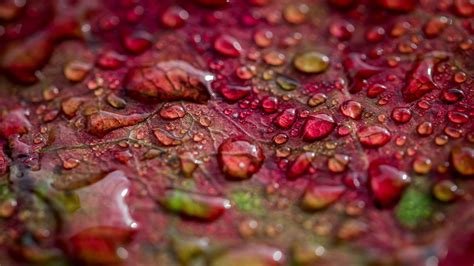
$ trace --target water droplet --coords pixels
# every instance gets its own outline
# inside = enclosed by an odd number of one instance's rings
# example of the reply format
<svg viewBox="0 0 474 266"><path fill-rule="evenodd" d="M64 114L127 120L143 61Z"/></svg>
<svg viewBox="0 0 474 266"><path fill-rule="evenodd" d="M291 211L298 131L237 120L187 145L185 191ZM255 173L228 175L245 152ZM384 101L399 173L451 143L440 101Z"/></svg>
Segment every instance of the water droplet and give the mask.
<svg viewBox="0 0 474 266"><path fill-rule="evenodd" d="M56 98L59 94L59 89L57 87L53 86L47 86L43 91L43 99L46 101L50 101Z"/></svg>
<svg viewBox="0 0 474 266"><path fill-rule="evenodd" d="M88 74L92 68L92 64L86 62L80 61L75 60L68 63L66 65L63 70L65 77L69 80L73 82L79 82L85 79L85 78Z"/></svg>
<svg viewBox="0 0 474 266"><path fill-rule="evenodd" d="M383 164L371 163L369 170L370 184L370 188L373 194L375 199L380 205L384 206L389 206L397 202L400 198L402 193L406 187L411 181L411 178L405 173L392 166Z"/></svg>
<svg viewBox="0 0 474 266"><path fill-rule="evenodd" d="M186 113L185 112L184 108L181 105L177 104L173 104L171 105L164 105L162 109L160 110L159 114L161 118L168 120L173 120L178 119L184 117Z"/></svg>
<svg viewBox="0 0 474 266"><path fill-rule="evenodd" d="M298 55L294 58L293 63L294 67L298 70L304 73L314 74L321 73L327 70L330 62L329 57L325 55L318 52L313 51L311 52L306 52Z"/></svg>
<svg viewBox="0 0 474 266"><path fill-rule="evenodd" d="M147 102L169 101L182 100L203 103L207 101L211 96L209 86L215 78L212 74L198 70L189 64L183 61L168 61L157 64L155 67L135 67L130 69L125 77L124 84L129 95L140 100Z"/></svg>
<svg viewBox="0 0 474 266"><path fill-rule="evenodd" d="M75 168L79 166L80 162L78 159L70 158L63 161L63 168L69 170Z"/></svg>
<svg viewBox="0 0 474 266"><path fill-rule="evenodd" d="M278 98L277 98L273 96L267 96L269 97L265 97L262 101L262 106L263 110L267 113L273 113L277 111L279 106Z"/></svg>
<svg viewBox="0 0 474 266"><path fill-rule="evenodd" d="M160 128L155 128L157 129L153 129L153 133L158 143L163 146L176 146L181 144L181 140L177 139L173 136L167 132Z"/></svg>
<svg viewBox="0 0 474 266"><path fill-rule="evenodd" d="M347 21L343 20L337 20L332 23L329 27L329 31L331 35L337 38L342 41L346 41L352 38L352 35L355 30L355 29L354 25Z"/></svg>
<svg viewBox="0 0 474 266"><path fill-rule="evenodd" d="M223 34L216 37L213 44L215 50L219 53L226 56L233 57L239 57L242 50L242 48L240 44L237 39L232 36L225 34Z"/></svg>
<svg viewBox="0 0 474 266"><path fill-rule="evenodd" d="M292 108L289 108L280 113L275 119L274 122L277 126L281 128L286 129L290 128L292 126L296 119L296 109Z"/></svg>
<svg viewBox="0 0 474 266"><path fill-rule="evenodd" d="M326 114L314 114L309 117L305 124L303 128L303 139L309 142L322 139L328 136L334 129L336 125L334 119L330 116Z"/></svg>
<svg viewBox="0 0 474 266"><path fill-rule="evenodd" d="M467 80L467 76L465 72L459 71L461 72L456 72L454 75L454 76L453 80L457 83L459 84L463 83Z"/></svg>
<svg viewBox="0 0 474 266"><path fill-rule="evenodd" d="M456 13L462 16L466 17L470 17L474 16L474 7L471 1L467 0L455 0L454 2L454 6Z"/></svg>
<svg viewBox="0 0 474 266"><path fill-rule="evenodd" d="M363 108L361 104L359 102L351 100L349 100L344 102L343 102L340 107L341 113L345 116L353 119L358 120L360 119L362 114Z"/></svg>
<svg viewBox="0 0 474 266"><path fill-rule="evenodd" d="M397 107L393 109L392 112L391 116L393 120L399 123L406 123L410 120L412 116L411 112L409 108L401 107Z"/></svg>
<svg viewBox="0 0 474 266"><path fill-rule="evenodd" d="M231 207L229 200L218 196L208 195L176 189L167 189L162 199L159 200L161 206L171 212L176 213L186 218L191 218L206 221L211 221L215 220L224 214L225 211Z"/></svg>
<svg viewBox="0 0 474 266"><path fill-rule="evenodd" d="M127 59L127 57L123 55L117 53L113 51L107 51L99 55L99 56L96 63L99 68L106 70L113 70L121 68Z"/></svg>
<svg viewBox="0 0 474 266"><path fill-rule="evenodd" d="M179 6L169 6L164 12L161 17L161 21L166 27L174 29L180 28L184 26L189 17L189 13L186 10Z"/></svg>
<svg viewBox="0 0 474 266"><path fill-rule="evenodd" d="M273 42L273 35L272 31L268 30L258 30L254 33L253 37L254 41L257 46L261 48L265 48L271 46Z"/></svg>
<svg viewBox="0 0 474 266"><path fill-rule="evenodd" d="M340 154L335 154L335 155L328 159L328 168L331 172L336 173L341 173L345 171L350 161L350 157L348 155Z"/></svg>
<svg viewBox="0 0 474 266"><path fill-rule="evenodd" d="M447 17L443 16L435 16L437 17L432 17L425 25L423 29L424 34L429 38L434 38L440 35L448 25L449 21Z"/></svg>
<svg viewBox="0 0 474 266"><path fill-rule="evenodd" d="M371 148L374 148L383 146L390 141L391 137L391 135L389 131L385 128L380 126L369 126L365 127L362 127L357 133L359 140L363 146Z"/></svg>
<svg viewBox="0 0 474 266"><path fill-rule="evenodd" d="M108 104L113 107L117 109L123 109L125 108L127 104L125 100L119 97L115 94L114 93L110 93L107 97L106 99Z"/></svg>
<svg viewBox="0 0 474 266"><path fill-rule="evenodd" d="M38 78L35 74L37 70L40 70L48 61L54 49L53 44L44 34L40 34L19 43L14 43L6 47L0 54L0 69L9 75L9 77L22 83L29 84L37 82Z"/></svg>
<svg viewBox="0 0 474 266"><path fill-rule="evenodd" d="M327 101L327 96L325 94L321 93L317 93L315 94L309 98L307 103L309 107L315 107Z"/></svg>
<svg viewBox="0 0 474 266"><path fill-rule="evenodd" d="M297 89L300 85L300 83L298 81L282 75L278 75L276 79L276 83L278 84L280 88L286 91L291 91Z"/></svg>
<svg viewBox="0 0 474 266"><path fill-rule="evenodd" d="M107 134L112 131L120 128L134 125L143 121L146 119L147 115L140 114L122 115L105 111L99 111L87 116L87 129L88 133L101 137L105 136Z"/></svg>
<svg viewBox="0 0 474 266"><path fill-rule="evenodd" d="M431 169L432 165L432 163L431 159L425 156L417 156L413 162L412 166L415 173L422 175L428 174Z"/></svg>
<svg viewBox="0 0 474 266"><path fill-rule="evenodd" d="M276 248L259 244L247 244L249 245L234 248L225 252L217 257L211 261L210 266L218 266L227 265L232 266L243 265L276 266L280 266L285 265L286 259L284 253L280 250Z"/></svg>
<svg viewBox="0 0 474 266"><path fill-rule="evenodd" d="M224 98L226 100L229 102L235 102L242 99L246 97L251 94L252 88L249 86L241 86L233 85L223 84L217 88L219 92Z"/></svg>
<svg viewBox="0 0 474 266"><path fill-rule="evenodd" d="M288 168L286 173L287 177L291 180L295 179L301 176L307 172L310 167L313 160L315 156L315 152L304 152L296 157L296 159L292 162Z"/></svg>
<svg viewBox="0 0 474 266"><path fill-rule="evenodd" d="M437 87L433 79L433 71L436 61L439 60L432 57L428 57L416 63L413 69L407 74L407 78L405 86L402 89L402 93L405 101L409 102L414 101L420 99L424 95Z"/></svg>
<svg viewBox="0 0 474 266"><path fill-rule="evenodd" d="M123 32L121 35L121 40L123 45L125 49L131 53L136 54L140 54L144 52L149 49L152 45L152 40L153 38L151 34L145 31L138 31L131 33L127 32Z"/></svg>
<svg viewBox="0 0 474 266"><path fill-rule="evenodd" d="M272 66L280 66L284 64L286 60L286 58L284 54L277 51L270 51L266 53L265 54L263 57L264 62L269 65Z"/></svg>
<svg viewBox="0 0 474 266"><path fill-rule="evenodd" d="M435 139L435 141L436 145L441 146L442 146L448 143L449 139L448 140L448 136L444 135L438 135Z"/></svg>
<svg viewBox="0 0 474 266"><path fill-rule="evenodd" d="M305 22L306 18L307 15L309 11L309 7L305 4L289 4L284 8L283 12L283 16L286 21L291 24L301 24Z"/></svg>
<svg viewBox="0 0 474 266"><path fill-rule="evenodd" d="M286 143L289 139L288 135L283 133L280 133L276 135L273 138L273 142L278 145L280 145Z"/></svg>
<svg viewBox="0 0 474 266"><path fill-rule="evenodd" d="M431 135L433 131L432 124L433 123L429 122L426 121L421 123L417 126L417 131L419 135L425 137Z"/></svg>
<svg viewBox="0 0 474 266"><path fill-rule="evenodd" d="M448 118L450 122L457 124L464 124L468 122L469 120L469 116L465 114L460 112L450 111L448 113Z"/></svg>
<svg viewBox="0 0 474 266"><path fill-rule="evenodd" d="M338 200L343 194L345 190L345 186L334 186L324 185L312 184L307 187L302 200L301 205L304 210L311 211L317 211L326 208Z"/></svg>
<svg viewBox="0 0 474 266"><path fill-rule="evenodd" d="M455 170L462 175L466 176L470 176L474 175L474 149L470 147L466 146L455 146L451 151L451 159Z"/></svg>
<svg viewBox="0 0 474 266"><path fill-rule="evenodd" d="M449 202L453 201L458 195L459 193L458 187L453 181L449 180L444 180L437 182L433 187L433 188L432 192L436 199L443 202Z"/></svg>
<svg viewBox="0 0 474 266"><path fill-rule="evenodd" d="M240 137L226 139L219 147L218 152L218 161L222 171L226 177L232 180L241 180L250 178L253 174L257 173L262 165L265 158L263 151L259 146L248 141Z"/></svg>
<svg viewBox="0 0 474 266"><path fill-rule="evenodd" d="M465 95L463 91L459 89L453 88L452 89L444 90L441 95L441 99L447 103L455 103L464 99Z"/></svg>
<svg viewBox="0 0 474 266"><path fill-rule="evenodd" d="M352 128L350 126L346 125L342 125L338 127L337 132L339 136L345 136L349 135L352 131Z"/></svg>
<svg viewBox="0 0 474 266"><path fill-rule="evenodd" d="M238 78L242 80L248 80L253 78L256 74L256 67L252 65L246 65L238 67L235 72Z"/></svg>
<svg viewBox="0 0 474 266"><path fill-rule="evenodd" d="M84 102L86 101L85 98L77 97L71 97L71 98L64 100L61 104L61 108L63 113L69 118L71 118L75 116L77 111Z"/></svg>
<svg viewBox="0 0 474 266"><path fill-rule="evenodd" d="M114 264L122 262L126 257L121 256L119 250L127 251L122 247L132 240L134 234L138 228L137 224L130 215L125 199L129 191L130 183L122 171L116 171L108 174L102 180L87 187L73 191L79 196L80 208L73 213L67 220L66 228L67 244L67 250L73 257L86 264Z"/></svg>
<svg viewBox="0 0 474 266"><path fill-rule="evenodd" d="M367 64L367 63L362 60L366 57L364 55L356 53L351 53L344 59L343 64L351 79L352 87L350 90L351 93L356 93L363 89L367 83L366 79L381 72L383 68Z"/></svg>
<svg viewBox="0 0 474 266"><path fill-rule="evenodd" d="M366 40L373 43L381 41L384 38L385 34L385 30L384 28L379 26L375 26L368 29L365 35Z"/></svg>

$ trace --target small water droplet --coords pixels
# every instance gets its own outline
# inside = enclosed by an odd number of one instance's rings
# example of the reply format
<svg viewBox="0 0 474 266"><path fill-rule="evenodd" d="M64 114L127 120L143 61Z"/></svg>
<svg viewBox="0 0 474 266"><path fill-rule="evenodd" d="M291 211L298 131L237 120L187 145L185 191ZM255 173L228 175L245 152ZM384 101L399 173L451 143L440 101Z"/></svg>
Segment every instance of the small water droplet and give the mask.
<svg viewBox="0 0 474 266"><path fill-rule="evenodd" d="M215 39L213 45L214 49L219 53L226 56L232 57L236 57L240 56L242 49L241 44L239 43L237 39L232 36L225 34L221 34L223 35L218 35Z"/></svg>

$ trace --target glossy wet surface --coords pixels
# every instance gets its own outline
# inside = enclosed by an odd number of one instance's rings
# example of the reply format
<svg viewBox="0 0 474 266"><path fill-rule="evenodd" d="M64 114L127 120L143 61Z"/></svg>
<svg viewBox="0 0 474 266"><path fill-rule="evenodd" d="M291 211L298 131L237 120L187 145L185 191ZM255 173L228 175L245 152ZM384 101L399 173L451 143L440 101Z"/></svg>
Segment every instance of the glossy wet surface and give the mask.
<svg viewBox="0 0 474 266"><path fill-rule="evenodd" d="M210 265L217 266L250 265L474 265L474 182L474 75L474 2L467 0L377 0L300 0L200 0L188 1L124 0L106 1L72 0L6 0L0 2L0 265Z"/></svg>

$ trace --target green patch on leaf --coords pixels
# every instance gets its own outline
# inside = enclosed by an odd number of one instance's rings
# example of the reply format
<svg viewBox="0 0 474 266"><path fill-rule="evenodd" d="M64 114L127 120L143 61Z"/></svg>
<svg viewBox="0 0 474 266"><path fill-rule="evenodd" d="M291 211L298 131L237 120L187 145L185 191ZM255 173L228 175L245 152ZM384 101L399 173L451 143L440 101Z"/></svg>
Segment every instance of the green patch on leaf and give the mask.
<svg viewBox="0 0 474 266"><path fill-rule="evenodd" d="M404 226L411 229L418 227L420 224L430 218L432 214L432 201L430 196L416 189L411 188L406 190L401 199L395 211L395 215L398 221Z"/></svg>
<svg viewBox="0 0 474 266"><path fill-rule="evenodd" d="M260 212L262 208L261 198L255 193L253 193L248 191L236 190L238 191L234 191L231 195L231 200L239 210L247 212Z"/></svg>

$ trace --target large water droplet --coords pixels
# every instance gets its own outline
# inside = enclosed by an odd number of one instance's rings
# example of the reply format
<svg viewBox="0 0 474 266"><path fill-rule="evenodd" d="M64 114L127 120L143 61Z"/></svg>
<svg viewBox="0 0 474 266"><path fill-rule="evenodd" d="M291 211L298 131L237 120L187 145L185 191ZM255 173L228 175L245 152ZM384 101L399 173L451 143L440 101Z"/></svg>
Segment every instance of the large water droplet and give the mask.
<svg viewBox="0 0 474 266"><path fill-rule="evenodd" d="M430 56L416 63L413 69L408 73L406 83L402 89L402 93L405 101L409 102L414 101L420 99L424 95L437 87L433 79L433 73L435 65L439 60L448 58L443 54L436 55ZM438 56L439 58L435 57Z"/></svg>
<svg viewBox="0 0 474 266"><path fill-rule="evenodd" d="M211 97L210 86L210 82L214 80L214 76L212 74L198 70L189 64L183 61L168 61L157 64L155 67L136 67L129 70L124 81L125 86L128 94L140 100L147 102L169 101L182 100L200 103L204 103Z"/></svg>
<svg viewBox="0 0 474 266"><path fill-rule="evenodd" d="M391 135L389 131L385 128L380 126L370 126L366 127L362 127L357 133L358 138L362 145L373 148L379 147L383 146L390 141L391 137Z"/></svg>
<svg viewBox="0 0 474 266"><path fill-rule="evenodd" d="M318 52L307 52L296 56L293 61L295 68L302 72L306 73L315 74L323 72L329 67L329 57L325 55Z"/></svg>
<svg viewBox="0 0 474 266"><path fill-rule="evenodd" d="M349 100L344 102L343 102L340 107L340 109L343 115L345 115L345 116L356 120L360 119L362 114L363 108L360 102Z"/></svg>
<svg viewBox="0 0 474 266"><path fill-rule="evenodd" d="M263 151L259 146L248 141L240 137L226 139L219 147L218 152L218 161L222 171L227 178L234 180L241 180L250 178L254 174L259 171L259 170L262 165L265 158Z"/></svg>
<svg viewBox="0 0 474 266"><path fill-rule="evenodd" d="M330 116L326 114L314 114L309 117L306 122L302 131L304 141L313 141L322 139L326 137L333 131L336 126L334 119Z"/></svg>
<svg viewBox="0 0 474 266"><path fill-rule="evenodd" d="M80 200L80 208L67 218L65 235L68 239L67 243L67 249L70 254L77 259L85 263L90 263L109 264L118 263L127 258L121 255L120 251L124 245L130 242L138 226L130 214L127 206L125 202L125 198L129 193L130 183L122 171L116 171L107 175L100 181L90 186L75 191Z"/></svg>
<svg viewBox="0 0 474 266"><path fill-rule="evenodd" d="M395 203L399 200L402 193L406 186L411 182L411 178L405 173L392 166L383 164L372 163L369 168L370 188L373 194L375 199L380 205L385 206L389 206Z"/></svg>
<svg viewBox="0 0 474 266"><path fill-rule="evenodd" d="M457 146L451 150L451 160L453 164L455 170L462 175L466 176L470 176L474 175L474 149L470 147L466 146Z"/></svg>
<svg viewBox="0 0 474 266"><path fill-rule="evenodd" d="M116 129L129 126L134 125L146 119L147 115L141 114L122 115L114 113L103 111L99 111L92 114L87 117L87 131L91 134L101 137Z"/></svg>

